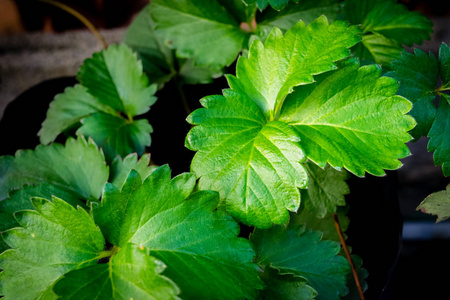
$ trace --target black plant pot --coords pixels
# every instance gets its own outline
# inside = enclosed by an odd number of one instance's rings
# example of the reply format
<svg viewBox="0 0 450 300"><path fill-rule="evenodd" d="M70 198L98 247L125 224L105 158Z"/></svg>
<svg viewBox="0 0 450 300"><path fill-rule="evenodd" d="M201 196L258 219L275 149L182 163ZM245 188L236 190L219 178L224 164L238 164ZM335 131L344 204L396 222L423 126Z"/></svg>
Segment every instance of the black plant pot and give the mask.
<svg viewBox="0 0 450 300"><path fill-rule="evenodd" d="M349 215L350 225L347 231L348 243L354 253L363 258L363 266L369 273L368 282L369 288L366 293L366 299L390 299L390 274L395 269L396 261L399 251L402 224L397 197L397 179L396 172L388 172L387 176L383 177L367 176L363 178L351 177L348 182L352 193L346 197L350 207ZM0 155L13 155L19 149L34 149L39 143L38 132L45 117L50 103L56 94L63 92L66 87L77 84L75 77L64 77L45 81L31 88L20 95L8 105L0 122L0 138L1 142ZM191 126L186 122L187 113L183 106L177 87L172 83L168 83L163 89L157 92L158 101L152 106L151 110L142 117L147 118L154 129L152 136L152 144L149 148L153 162L158 165L169 164L174 175L190 170L190 163L194 154L184 146L184 140ZM191 111L200 107L199 99L208 95L221 94L221 90L228 87L225 79L221 77L212 83L199 86L191 86L187 85L183 87ZM64 144L65 137L61 136L57 141Z"/></svg>

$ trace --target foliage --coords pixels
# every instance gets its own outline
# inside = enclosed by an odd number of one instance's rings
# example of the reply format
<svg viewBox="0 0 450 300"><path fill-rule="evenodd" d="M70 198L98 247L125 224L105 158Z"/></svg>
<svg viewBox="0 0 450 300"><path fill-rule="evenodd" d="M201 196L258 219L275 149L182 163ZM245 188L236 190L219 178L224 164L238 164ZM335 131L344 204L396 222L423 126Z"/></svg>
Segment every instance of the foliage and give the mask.
<svg viewBox="0 0 450 300"><path fill-rule="evenodd" d="M429 147L445 175L449 175L448 130L449 97L444 93L450 83L449 48L444 44L438 59L417 50L414 54L402 53L403 45L419 44L430 36L432 23L424 17L390 0L352 1L224 0L153 0L140 13L129 27L120 45L112 45L85 60L78 73L78 84L57 95L51 104L39 134L42 145L0 158L0 270L0 294L6 298L47 299L109 298L206 299L348 299L357 293L349 263L343 253L332 216L338 215L344 232L348 225L345 195L351 192L345 181L350 173L362 177L367 173L380 176L401 166L400 159L410 154L406 144L413 137L430 136ZM151 166L150 149L152 126L143 116L156 101L155 93L172 80L182 94L183 85L208 83L225 73L229 88L200 100L202 107L189 114L187 120L192 126L185 139L186 147L195 152L190 172L172 177L169 165ZM445 219L449 212L437 210L448 197L446 190L428 197L420 208ZM359 279L365 291L367 273L359 256L353 255ZM435 94L441 97L439 108L433 105ZM54 141L68 135L65 146ZM251 235L240 229L251 225ZM438 75L444 84L436 88ZM382 65L367 65L370 60Z"/></svg>

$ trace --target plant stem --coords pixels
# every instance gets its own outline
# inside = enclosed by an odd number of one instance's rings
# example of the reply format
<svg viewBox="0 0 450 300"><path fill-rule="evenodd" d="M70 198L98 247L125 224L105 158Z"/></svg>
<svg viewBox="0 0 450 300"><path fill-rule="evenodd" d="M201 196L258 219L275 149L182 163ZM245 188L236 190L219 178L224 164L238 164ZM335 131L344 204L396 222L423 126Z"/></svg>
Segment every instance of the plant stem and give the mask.
<svg viewBox="0 0 450 300"><path fill-rule="evenodd" d="M39 0L39 1L52 5L61 9L65 11L73 16L83 23L96 37L102 44L105 49L109 46L108 45L102 36L92 23L82 15L78 12L72 8L66 5L55 0Z"/></svg>
<svg viewBox="0 0 450 300"><path fill-rule="evenodd" d="M358 290L359 294L361 300L365 300L364 293L361 286L357 272L352 259L344 238L342 231L337 214L333 212L333 217L336 229L340 239L343 248L346 255L347 259L350 264L353 276Z"/></svg>

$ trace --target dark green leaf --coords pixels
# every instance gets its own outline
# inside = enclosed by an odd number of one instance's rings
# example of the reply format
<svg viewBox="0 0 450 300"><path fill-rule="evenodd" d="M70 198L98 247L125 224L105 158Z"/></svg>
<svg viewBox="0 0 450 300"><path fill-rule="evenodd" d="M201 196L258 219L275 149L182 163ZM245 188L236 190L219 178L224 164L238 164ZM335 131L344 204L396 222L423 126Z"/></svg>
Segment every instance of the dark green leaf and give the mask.
<svg viewBox="0 0 450 300"><path fill-rule="evenodd" d="M3 271L0 275L0 286L2 286L2 292L6 299L55 299L52 289L53 285L62 275L70 270L95 264L99 255L105 246L105 241L100 231L86 211L81 208L76 209L62 200L54 198L52 202L39 198L33 198L33 205L36 211L24 211L15 214L18 222L23 227L12 229L3 233L3 237L11 248L0 255L0 267Z"/></svg>
<svg viewBox="0 0 450 300"><path fill-rule="evenodd" d="M415 118L417 125L410 133L416 140L423 136L427 136L435 117L436 111L436 107L434 103L436 96L435 91L438 78L438 61L431 53L428 55L420 49L415 49L414 54L403 52L401 59L392 63L392 67L393 71L387 73L386 75L399 81L399 89L397 93L402 96L413 102L413 107L409 114Z"/></svg>
<svg viewBox="0 0 450 300"><path fill-rule="evenodd" d="M139 155L143 155L146 146L150 146L151 142L150 133L154 131L146 119L136 120L127 120L123 118L101 113L97 113L82 120L82 126L78 129L77 133L91 137L94 141L103 151L107 160L110 161L118 155L124 157L129 154L135 152Z"/></svg>
<svg viewBox="0 0 450 300"><path fill-rule="evenodd" d="M175 48L178 56L185 58L195 58L195 65L210 66L214 70L219 70L225 66L230 65L236 58L248 39L249 34L245 31L241 30L239 24L230 12L229 12L215 0L155 0L151 2L151 15L156 24L156 33L160 35L166 43Z"/></svg>
<svg viewBox="0 0 450 300"><path fill-rule="evenodd" d="M271 7L276 10L280 10L284 8L289 2L291 0L243 0L244 2L248 4L252 4L256 2L257 5L260 10L264 10L270 4ZM300 0L293 0L291 1L297 2Z"/></svg>
<svg viewBox="0 0 450 300"><path fill-rule="evenodd" d="M450 176L450 138L449 140L450 132L450 96L442 93L438 109L435 120L428 134L430 138L428 143L427 150L430 152L434 151L433 155L434 163L437 167L438 166L442 165L442 168L444 176Z"/></svg>
<svg viewBox="0 0 450 300"><path fill-rule="evenodd" d="M78 196L84 199L94 198L96 199L100 198L103 187L108 178L109 172L108 167L105 163L104 155L91 140L87 141L82 136L77 139L68 138L65 146L55 143L48 146L38 145L35 150L19 150L14 157L10 156L4 156L0 158L0 199L6 198L8 191L14 188L19 188L26 184L39 184L45 182L58 188Z"/></svg>
<svg viewBox="0 0 450 300"><path fill-rule="evenodd" d="M261 299L272 299L295 300L301 299L302 300L306 300L315 299L317 293L311 286L307 285L307 281L302 277L297 276L290 274L279 274L278 270L273 269L269 267L264 272L263 277L266 287L260 294Z"/></svg>
<svg viewBox="0 0 450 300"><path fill-rule="evenodd" d="M164 264L150 255L150 251L144 247L140 247L131 244L127 244L115 255L111 259L107 264L101 264L89 266L81 269L71 271L55 284L54 290L56 294L64 299L176 299L180 299L176 296L179 292L178 287L169 279L159 274L166 268Z"/></svg>
<svg viewBox="0 0 450 300"><path fill-rule="evenodd" d="M257 267L252 263L254 253L248 241L242 238L237 238L239 226L234 220L223 212L215 210L219 200L218 194L210 191L202 191L191 194L197 181L194 175L186 173L178 176L171 180L169 166L162 166L149 175L144 182L136 171L131 171L129 176L121 191L111 184L106 185L101 206L94 209L94 217L108 240L119 248L130 242L150 249L152 255L166 264L167 268L164 274L175 282L182 291L181 297L190 299L219 298L253 298L261 285L257 273Z"/></svg>
<svg viewBox="0 0 450 300"><path fill-rule="evenodd" d="M257 252L257 258L256 262L261 266L274 268L280 271L281 274L291 274L305 278L308 284L316 290L318 294L317 299L336 300L347 293L346 281L346 277L350 270L350 266L345 258L337 255L339 253L340 247L337 242L329 241L321 241L321 232L307 230L302 226L274 226L273 228L265 230L255 230L254 234L251 236L251 240L254 244Z"/></svg>
<svg viewBox="0 0 450 300"><path fill-rule="evenodd" d="M439 72L442 82L443 86L448 86L450 81L450 49L448 45L444 43L442 43L439 49Z"/></svg>

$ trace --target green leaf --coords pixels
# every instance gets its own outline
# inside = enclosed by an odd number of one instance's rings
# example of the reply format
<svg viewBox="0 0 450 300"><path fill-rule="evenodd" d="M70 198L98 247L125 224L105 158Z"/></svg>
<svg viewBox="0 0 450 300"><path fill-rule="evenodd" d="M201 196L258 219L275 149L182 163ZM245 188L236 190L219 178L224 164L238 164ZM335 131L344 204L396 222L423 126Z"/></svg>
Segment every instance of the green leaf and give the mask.
<svg viewBox="0 0 450 300"><path fill-rule="evenodd" d="M437 221L435 222L440 222L450 218L450 184L446 186L446 190L441 191L433 193L424 199L417 208L417 210L421 210L422 212L434 215L437 215Z"/></svg>
<svg viewBox="0 0 450 300"><path fill-rule="evenodd" d="M264 10L262 13L257 15L256 21L259 27L277 27L283 31L287 31L300 20L301 20L307 25L322 15L325 15L330 22L336 20L340 9L339 0L320 0L316 1L302 1L298 3L294 3L292 2L288 3L286 7L280 11L269 9Z"/></svg>
<svg viewBox="0 0 450 300"><path fill-rule="evenodd" d="M267 123L262 113L254 102L245 95L237 93L231 90L223 90L224 96L210 96L202 99L201 103L206 108L197 110L188 117L188 122L197 126L190 131L186 139L186 145L189 149L198 151L194 157L191 168L200 178L199 185L200 189L211 189L219 191L224 199L227 211L244 223L262 227L271 227L272 223L281 224L287 222L289 215L287 210L296 211L300 203L300 193L298 188L305 187L307 183L306 173L300 163L304 158L303 154L298 145L298 139L292 129L282 122L274 121Z"/></svg>
<svg viewBox="0 0 450 300"><path fill-rule="evenodd" d="M160 87L174 76L176 72L173 67L174 63L174 59L170 48L166 46L161 38L155 34L154 30L156 25L150 17L151 6L147 4L139 13L127 29L123 38L123 42L132 48L137 54L138 59L142 60L143 69L148 77L150 82L157 83Z"/></svg>
<svg viewBox="0 0 450 300"><path fill-rule="evenodd" d="M261 299L273 299L296 300L300 299L305 300L315 299L317 293L311 286L307 285L307 281L303 278L290 274L281 274L276 270L271 268L267 268L263 274L263 279L267 287L262 291L260 295Z"/></svg>
<svg viewBox="0 0 450 300"><path fill-rule="evenodd" d="M353 263L355 267L359 280L361 287L364 293L368 288L369 288L366 280L369 275L366 269L362 268L363 261L362 261L361 257L360 257L356 255L351 255ZM342 298L344 300L357 300L361 299L356 282L353 276L354 275L350 273L347 277L348 286L349 290L349 294Z"/></svg>
<svg viewBox="0 0 450 300"><path fill-rule="evenodd" d="M20 189L12 190L9 194L9 198L5 199L0 202L0 233L19 225L14 217L14 213L23 210L34 210L31 200L32 197L38 197L51 200L53 195L64 200L71 205L75 207L79 206L86 207L84 203L72 194L57 187L44 182L44 183L37 185L26 185Z"/></svg>
<svg viewBox="0 0 450 300"><path fill-rule="evenodd" d="M128 244L115 255L111 259L107 264L102 264L94 265L80 269L71 271L55 284L54 291L56 294L64 299L170 299L180 299L176 296L179 292L178 287L169 279L159 274L165 270L165 265L160 261L151 256L149 249L130 244Z"/></svg>
<svg viewBox="0 0 450 300"><path fill-rule="evenodd" d="M76 139L68 138L65 146L55 143L48 146L38 145L35 150L19 150L14 157L10 156L6 156L0 157L0 199L6 198L8 191L14 188L19 188L26 184L39 184L45 182L84 199L94 198L99 199L104 185L108 178L109 171L102 153L91 140L87 141L82 137Z"/></svg>
<svg viewBox="0 0 450 300"><path fill-rule="evenodd" d="M427 150L430 152L434 151L433 155L434 163L437 167L438 166L442 165L442 168L444 176L450 176L450 139L448 138L450 134L450 96L442 93L436 116L433 124L427 136L431 138L428 143Z"/></svg>
<svg viewBox="0 0 450 300"><path fill-rule="evenodd" d="M150 154L144 154L138 161L138 157L136 153L133 154L128 154L125 158L117 157L112 161L110 172L110 177L109 181L119 189L121 189L127 178L130 171L133 169L137 171L144 181L157 167L150 164Z"/></svg>
<svg viewBox="0 0 450 300"><path fill-rule="evenodd" d="M156 85L149 86L149 82L142 69L142 63L137 60L136 56L128 46L122 44L120 45L110 45L107 49L94 53L92 57L85 60L78 73L77 77L81 84L87 88L89 93L95 97L102 103L124 113L130 117L142 114L148 111L150 106L157 100L154 96L156 89Z"/></svg>
<svg viewBox="0 0 450 300"><path fill-rule="evenodd" d="M54 299L55 296L52 291L52 286L62 275L70 270L94 264L106 244L100 231L86 211L81 208L76 209L62 200L54 198L52 202L39 198L33 198L33 205L37 211L25 211L15 214L18 222L23 227L12 229L3 233L3 237L11 248L0 255L0 267L3 271L0 275L0 286L2 286L2 292L6 299Z"/></svg>
<svg viewBox="0 0 450 300"><path fill-rule="evenodd" d="M375 6L380 5L386 2L396 2L396 0L367 0L363 1L357 0L346 0L344 4L345 19L349 21L352 24L362 24L369 13Z"/></svg>
<svg viewBox="0 0 450 300"><path fill-rule="evenodd" d="M270 6L274 9L279 11L280 10L284 8L289 2L289 0L243 0L245 3L250 4L256 3L258 7L261 11L265 9L270 3ZM291 1L298 2L299 2L299 0L293 0Z"/></svg>
<svg viewBox="0 0 450 300"><path fill-rule="evenodd" d="M392 61L399 59L404 49L394 41L391 40L377 33L367 34L362 36L362 43L358 45L355 49L356 54L362 59L367 59L372 60L376 63L383 65L383 67L388 68Z"/></svg>
<svg viewBox="0 0 450 300"><path fill-rule="evenodd" d="M137 172L132 170L121 191L111 184L106 185L101 206L94 208L94 218L109 242L119 247L131 243L148 248L153 256L164 262L167 268L164 274L178 285L182 291L181 298L254 298L257 289L262 289L257 273L257 266L252 263L254 253L248 241L242 238L237 238L239 226L231 217L216 209L219 199L217 193L209 191L200 191L192 194L196 181L194 174L184 173L171 180L170 170L166 164L156 170L142 183L141 178Z"/></svg>
<svg viewBox="0 0 450 300"><path fill-rule="evenodd" d="M131 121L123 118L101 113L97 113L82 120L82 125L76 133L91 137L98 146L101 147L107 160L110 161L118 155L124 157L129 154L135 152L140 156L144 153L146 146L150 146L151 142L150 133L154 131L146 119L135 120Z"/></svg>
<svg viewBox="0 0 450 300"><path fill-rule="evenodd" d="M411 102L395 94L398 88L398 83L391 78L385 77L380 78L381 68L375 65L360 67L356 60L352 60L342 69L322 78L313 84L299 88L286 99L280 119L294 128L300 138L300 143L307 157L321 167L325 167L327 162L335 168L345 168L358 176L363 176L365 172L380 176L384 174L384 169L398 169L402 164L398 159L410 155L409 148L404 144L412 138L408 133L415 125L414 119L406 114L411 108Z"/></svg>
<svg viewBox="0 0 450 300"><path fill-rule="evenodd" d="M307 26L301 21L288 30L284 36L280 30L275 27L266 40L264 46L258 39L253 42L249 51L249 58L239 57L236 70L236 77L232 76L227 77L232 90L243 90L260 108L269 120L276 119L278 111L281 106L286 95L292 92L294 86L310 83L314 81L313 75L336 69L334 62L347 57L350 53L348 49L360 40L357 34L359 30L355 27L348 27L345 22L337 21L329 25L326 16L321 16Z"/></svg>
<svg viewBox="0 0 450 300"><path fill-rule="evenodd" d="M450 81L450 49L448 45L444 43L442 43L439 49L439 72L442 82L444 86L448 86L448 85Z"/></svg>
<svg viewBox="0 0 450 300"><path fill-rule="evenodd" d="M413 11L408 11L407 6L390 1L384 1L386 2L374 6L372 10L367 15L362 24L362 28L363 32L375 32L395 41L400 45L405 44L408 46L412 46L414 44L421 44L424 39L430 39L430 35L432 31L433 23L419 12Z"/></svg>
<svg viewBox="0 0 450 300"><path fill-rule="evenodd" d="M240 29L238 21L233 17L232 13L229 12L215 0L155 0L151 2L151 16L156 24L155 32L161 36L167 44L175 48L178 56L185 58L195 58L195 65L206 66L210 66L214 70L218 70L232 63L248 40L250 34Z"/></svg>
<svg viewBox="0 0 450 300"><path fill-rule="evenodd" d="M436 96L435 91L438 78L438 62L431 52L429 55L420 49L416 49L413 54L404 52L400 60L392 62L392 67L393 71L387 73L386 75L399 81L399 87L398 94L408 99L413 103L413 107L409 114L415 118L417 125L410 133L416 140L423 136L427 136L435 117L436 111L436 107L434 103Z"/></svg>
<svg viewBox="0 0 450 300"><path fill-rule="evenodd" d="M103 104L94 97L88 93L86 88L78 84L73 87L68 87L63 93L56 95L55 99L51 102L46 118L42 125L42 127L38 133L41 144L48 144L54 141L59 134L64 131L77 124L81 120L99 111L103 111L112 114L116 114L110 107Z"/></svg>
<svg viewBox="0 0 450 300"><path fill-rule="evenodd" d="M346 277L350 270L350 266L345 258L337 255L339 253L340 247L337 242L329 241L321 241L321 233L315 231L305 230L304 226L274 226L273 228L264 230L256 229L251 239L256 248L257 254L257 258L256 263L264 267L268 267L276 269L282 274L291 274L305 278L308 284L316 290L318 294L317 299L324 299L328 300L339 299L347 293L346 281Z"/></svg>
<svg viewBox="0 0 450 300"><path fill-rule="evenodd" d="M350 193L349 187L344 181L349 178L345 170L339 171L327 165L323 169L311 162L307 162L303 165L307 171L308 177L308 187L306 190L302 190L302 197L305 204L305 208L314 213L320 218L322 218L329 212L336 212L337 206L341 206L345 205L345 195Z"/></svg>

